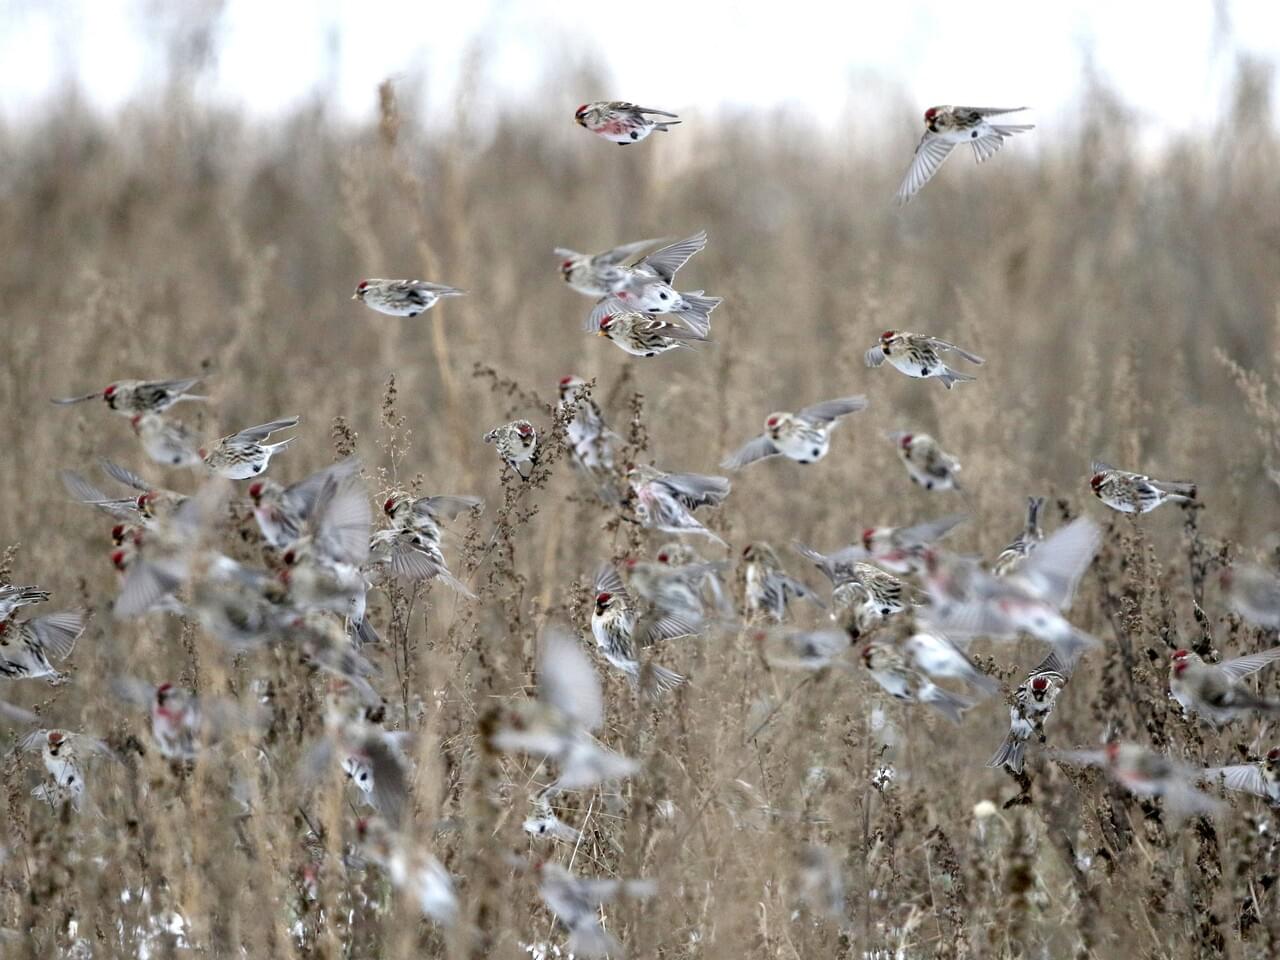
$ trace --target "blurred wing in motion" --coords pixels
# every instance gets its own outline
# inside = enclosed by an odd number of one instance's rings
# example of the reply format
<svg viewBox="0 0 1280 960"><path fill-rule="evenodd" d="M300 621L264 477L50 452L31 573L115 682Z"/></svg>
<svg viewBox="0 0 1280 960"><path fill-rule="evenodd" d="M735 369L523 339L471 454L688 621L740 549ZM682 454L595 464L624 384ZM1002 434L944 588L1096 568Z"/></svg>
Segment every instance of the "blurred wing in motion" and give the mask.
<svg viewBox="0 0 1280 960"><path fill-rule="evenodd" d="M826 401L807 407L799 411L798 416L804 419L828 422L864 409L869 405L866 396L859 395Z"/></svg>
<svg viewBox="0 0 1280 960"><path fill-rule="evenodd" d="M899 204L906 204L932 178L953 149L954 144L937 136L931 132L926 132L916 149L915 155L906 175L896 195L896 199Z"/></svg>
<svg viewBox="0 0 1280 960"><path fill-rule="evenodd" d="M538 688L540 698L557 709L587 731L596 730L604 721L604 702L600 683L591 661L579 643L562 626L552 626L545 632L538 670Z"/></svg>
<svg viewBox="0 0 1280 960"><path fill-rule="evenodd" d="M664 283L671 284L675 275L688 261L692 256L704 249L707 242L707 233L703 230L692 236L669 245L643 258L636 266L650 268ZM670 114L662 115L675 116Z"/></svg>
<svg viewBox="0 0 1280 960"><path fill-rule="evenodd" d="M721 469L736 470L756 461L778 455L780 452L767 435L760 435L744 445L720 463Z"/></svg>

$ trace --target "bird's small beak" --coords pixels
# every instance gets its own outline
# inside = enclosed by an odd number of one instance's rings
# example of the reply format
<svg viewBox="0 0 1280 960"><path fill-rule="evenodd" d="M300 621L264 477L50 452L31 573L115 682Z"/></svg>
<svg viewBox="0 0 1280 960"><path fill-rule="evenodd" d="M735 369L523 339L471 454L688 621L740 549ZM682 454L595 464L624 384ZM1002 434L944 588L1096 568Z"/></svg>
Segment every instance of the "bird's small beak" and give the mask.
<svg viewBox="0 0 1280 960"><path fill-rule="evenodd" d="M605 330L601 329L600 328L597 332L597 337L602 337L606 336L606 334Z"/></svg>
<svg viewBox="0 0 1280 960"><path fill-rule="evenodd" d="M351 299L354 300L358 300L359 298L359 293L354 293Z"/></svg>
<svg viewBox="0 0 1280 960"><path fill-rule="evenodd" d="M574 121L577 125L585 127L585 122L583 117L575 117Z"/></svg>

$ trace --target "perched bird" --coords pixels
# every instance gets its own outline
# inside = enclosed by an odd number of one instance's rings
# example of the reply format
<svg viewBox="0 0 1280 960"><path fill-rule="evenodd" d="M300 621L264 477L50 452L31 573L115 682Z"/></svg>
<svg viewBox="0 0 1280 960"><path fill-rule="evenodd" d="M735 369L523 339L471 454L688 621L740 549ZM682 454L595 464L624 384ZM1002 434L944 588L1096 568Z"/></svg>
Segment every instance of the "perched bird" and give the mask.
<svg viewBox="0 0 1280 960"><path fill-rule="evenodd" d="M705 334L698 333L681 324L671 322L649 314L631 310L615 298L600 302L589 321L597 335L608 339L629 355L648 358L679 348L692 349L692 344L709 340Z"/></svg>
<svg viewBox="0 0 1280 960"><path fill-rule="evenodd" d="M613 142L623 145L643 140L655 130L664 131L681 122L676 114L661 110L641 107L631 103L620 101L597 101L580 106L575 112L575 122L591 132Z"/></svg>
<svg viewBox="0 0 1280 960"><path fill-rule="evenodd" d="M415 317L434 306L440 299L465 295L465 291L449 286L423 281L405 280L365 279L358 284L352 298L360 301L377 312L397 317Z"/></svg>
<svg viewBox="0 0 1280 960"><path fill-rule="evenodd" d="M1015 134L1033 129L1035 125L1019 124L993 124L988 118L1021 111L1028 108L999 108L955 106L947 105L928 108L924 115L925 132L916 149L914 158L896 196L898 203L905 204L930 180L956 145L966 143L972 147L976 162L981 163L995 154L1006 139Z"/></svg>
<svg viewBox="0 0 1280 960"><path fill-rule="evenodd" d="M440 522L453 520L463 513L483 507L483 501L474 497L443 495L415 498L401 491L395 491L385 500L383 510L390 522L389 527L374 534L370 544L372 563L386 564L395 576L410 580L428 581L438 578L453 590L472 598L472 592L449 571L442 549L443 530Z"/></svg>
<svg viewBox="0 0 1280 960"><path fill-rule="evenodd" d="M896 432L889 435L889 439L894 442L899 456L913 482L929 491L960 490L957 476L961 468L959 461L953 456L944 451L935 439L927 434L903 432Z"/></svg>
<svg viewBox="0 0 1280 960"><path fill-rule="evenodd" d="M801 464L809 464L822 459L828 452L832 431L841 418L867 408L867 399L863 396L853 396L822 402L805 408L794 414L785 412L771 413L766 420L764 433L750 441L723 461L721 467L727 469L739 469L757 460L782 455Z"/></svg>
<svg viewBox="0 0 1280 960"><path fill-rule="evenodd" d="M1058 696L1070 678L1076 658L1064 658L1052 650L1045 659L1031 671L1027 677L1014 691L1010 708L1010 731L986 766L994 768L1004 766L1016 774L1022 774L1026 745L1033 734L1041 744L1046 742L1044 724L1052 712Z"/></svg>
<svg viewBox="0 0 1280 960"><path fill-rule="evenodd" d="M1220 582L1234 611L1253 624L1271 629L1280 628L1280 578L1262 567L1252 564L1237 563L1221 572Z"/></svg>
<svg viewBox="0 0 1280 960"><path fill-rule="evenodd" d="M601 919L602 906L620 896L643 898L654 895L655 887L650 881L607 879L588 879L575 876L562 866L553 862L543 862L534 867L540 882L539 891L543 901L569 933L565 946L566 952L573 956L587 958L621 957L622 945L604 929Z"/></svg>
<svg viewBox="0 0 1280 960"><path fill-rule="evenodd" d="M144 451L151 460L159 464L172 467L195 467L203 460L198 452L201 442L200 436L179 421L165 417L161 414L148 412L134 415L131 419L131 423Z"/></svg>
<svg viewBox="0 0 1280 960"><path fill-rule="evenodd" d="M570 375L561 378L558 385L560 410L570 417L566 426L570 460L576 468L587 472L610 471L614 465L614 447L618 437L608 426L599 406L589 394L587 381L578 376Z"/></svg>
<svg viewBox="0 0 1280 960"><path fill-rule="evenodd" d="M611 566L605 565L598 570L594 581L595 599L591 623L592 634L601 653L610 664L624 673L630 681L652 695L667 692L685 681L683 676L651 662L641 665L640 654L660 641L690 636L696 632L695 626L673 615L642 616L617 573Z"/></svg>
<svg viewBox="0 0 1280 960"><path fill-rule="evenodd" d="M36 586L20 586L4 584L0 584L0 621L6 621L17 610L25 606L47 601L50 597L50 593Z"/></svg>
<svg viewBox="0 0 1280 960"><path fill-rule="evenodd" d="M18 746L22 750L40 753L45 767L54 784L38 786L32 795L49 800L68 798L77 809L84 795L86 784L84 769L95 758L115 758L114 753L106 743L96 738L59 729L39 729L29 733L19 741Z"/></svg>
<svg viewBox="0 0 1280 960"><path fill-rule="evenodd" d="M293 437L274 444L263 443L271 434L297 425L300 419L295 416L280 419L245 429L219 439L211 448L200 447L198 454L211 471L222 477L232 480L240 480L252 478L264 472L275 454L288 447L297 438Z"/></svg>
<svg viewBox="0 0 1280 960"><path fill-rule="evenodd" d="M878 344L866 352L865 362L868 367L877 368L887 360L896 369L910 377L919 379L938 378L949 391L955 383L976 381L976 377L958 372L948 367L941 354L953 352L976 366L986 362L983 358L968 352L953 344L935 337L900 331L886 331L881 334Z"/></svg>
<svg viewBox="0 0 1280 960"><path fill-rule="evenodd" d="M728 497L731 487L729 481L724 477L694 474L670 474L649 465L637 465L628 470L627 478L634 496L636 514L642 526L674 534L695 533L705 536L722 545L727 546L721 538L708 529L693 516L693 511L702 506L718 506Z"/></svg>
<svg viewBox="0 0 1280 960"><path fill-rule="evenodd" d="M909 703L923 703L937 710L952 722L958 724L964 711L973 706L975 701L938 686L912 664L906 653L891 640L873 638L864 644L861 654L864 665L878 685L895 699Z"/></svg>
<svg viewBox="0 0 1280 960"><path fill-rule="evenodd" d="M1170 695L1182 708L1184 716L1199 716L1216 726L1222 726L1249 712L1256 711L1274 715L1280 712L1280 701L1266 699L1252 692L1243 682L1245 678L1280 659L1280 647L1208 665L1194 652L1184 649L1177 650L1170 659Z"/></svg>
<svg viewBox="0 0 1280 960"><path fill-rule="evenodd" d="M52 666L51 660L62 660L70 655L87 622L84 614L77 611L66 611L23 620L10 618L0 621L0 677L11 679L28 678L46 678L50 684L57 685L65 681L67 677Z"/></svg>
<svg viewBox="0 0 1280 960"><path fill-rule="evenodd" d="M318 497L330 478L339 481L356 475L362 466L357 457L349 457L316 472L286 488L270 478L258 479L248 487L248 495L253 504L253 513L259 529L267 544L277 550L285 549L304 534L306 525L313 512Z"/></svg>
<svg viewBox="0 0 1280 960"><path fill-rule="evenodd" d="M1210 783L1221 783L1228 790L1252 794L1268 801L1271 806L1280 808L1280 747L1272 747L1263 759L1253 763L1207 768L1200 773L1198 779Z"/></svg>
<svg viewBox="0 0 1280 960"><path fill-rule="evenodd" d="M1162 797L1169 820L1175 825L1189 816L1215 813L1221 806L1220 802L1195 788L1193 784L1200 773L1136 744L1111 741L1100 751L1058 751L1051 754L1055 759L1068 764L1102 767L1117 782L1136 795L1146 797Z"/></svg>
<svg viewBox="0 0 1280 960"><path fill-rule="evenodd" d="M521 464L529 463L531 472L536 459L537 434L533 425L527 420L519 419L492 429L483 436L484 443L493 443L505 466L515 471L524 481L529 477L521 470Z"/></svg>
<svg viewBox="0 0 1280 960"><path fill-rule="evenodd" d="M537 662L537 697L505 704L489 722L488 742L496 750L534 755L552 760L558 771L557 779L539 795L543 800L561 791L590 789L605 781L620 780L637 772L640 764L600 745L591 735L605 723L604 699L597 673L579 643L561 626L550 626L544 633Z"/></svg>
<svg viewBox="0 0 1280 960"><path fill-rule="evenodd" d="M997 556L991 571L997 576L1004 576L1014 571L1017 567L1038 545L1045 538L1040 523L1040 515L1045 502L1044 497L1029 497L1025 524L1023 529L1011 543Z"/></svg>
<svg viewBox="0 0 1280 960"><path fill-rule="evenodd" d="M779 624L786 618L787 609L793 597L807 599L821 607L826 607L819 596L802 582L788 575L784 570L776 553L768 543L756 542L748 545L742 553L743 574L745 583L744 592L748 618L753 621L763 618Z"/></svg>
<svg viewBox="0 0 1280 960"><path fill-rule="evenodd" d="M1146 513L1168 501L1185 503L1195 501L1197 493L1196 485L1190 482L1158 481L1147 476L1120 470L1100 461L1094 461L1091 467L1090 487L1097 498L1112 509L1127 513Z"/></svg>
<svg viewBox="0 0 1280 960"><path fill-rule="evenodd" d="M605 297L625 289L634 277L634 270L624 262L660 241L654 240L644 240L621 245L598 254L583 254L567 248L556 248L554 254L561 259L560 268L562 277L568 286L578 293L597 298Z"/></svg>
<svg viewBox="0 0 1280 960"><path fill-rule="evenodd" d="M208 397L189 394L188 390L202 382L202 377L162 381L123 380L114 382L101 391L96 391L77 397L53 399L53 403L61 405L73 404L98 397L102 398L111 410L126 417L147 413L161 413L177 403L186 400L204 400Z"/></svg>

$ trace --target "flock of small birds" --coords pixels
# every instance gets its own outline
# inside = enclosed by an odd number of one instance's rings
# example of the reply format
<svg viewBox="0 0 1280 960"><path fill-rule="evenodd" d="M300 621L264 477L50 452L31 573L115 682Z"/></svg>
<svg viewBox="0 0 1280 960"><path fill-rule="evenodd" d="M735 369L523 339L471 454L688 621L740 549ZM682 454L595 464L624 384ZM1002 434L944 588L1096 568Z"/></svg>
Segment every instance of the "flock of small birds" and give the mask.
<svg viewBox="0 0 1280 960"><path fill-rule="evenodd" d="M1045 534L1042 497L1031 497L1018 534L992 562L947 551L945 540L967 517L955 513L916 525L868 527L855 543L824 550L793 542L795 561L822 577L822 590L791 573L775 546L755 541L740 550L738 595L726 583L728 542L707 525L707 512L731 496L730 479L619 462L620 443L582 377L566 376L558 383L567 457L602 501L655 535L652 553L595 571L589 642L565 625L547 626L539 648L536 695L508 704L484 735L492 751L530 756L556 772L524 826L531 833L574 842L579 831L555 816L553 798L633 777L641 765L598 741L607 706L592 652L643 698L657 702L691 680L661 663L670 643L710 631L744 630L773 667L806 671L864 669L888 697L960 724L969 710L1002 690L968 653L975 640L1006 644L1029 636L1043 644L1044 657L1009 695L1010 727L988 764L1021 775L1028 747L1047 744L1046 724L1079 662L1103 643L1070 622L1075 593L1103 540L1099 522L1083 515ZM272 439L300 424L288 415L208 441L175 417L175 406L207 399L196 379L121 380L58 405L100 399L112 413L128 419L146 459L202 478L190 494L166 489L113 462L100 461L101 481L67 470L60 477L73 500L108 515L119 587L110 615L123 621L163 614L193 621L233 655L284 644L328 678L323 736L307 751L297 776L312 786L338 766L369 813L354 825L355 855L378 867L436 923L453 926L461 915L453 877L406 832L413 774L404 732L385 729L376 657L382 639L366 614L368 592L393 583L438 583L469 603L473 592L449 567L447 526L484 508L476 496L388 493L377 519L356 458L346 459L287 486L267 474L296 438ZM593 255L558 248L559 271L569 288L594 300L585 327L636 358L705 344L720 297L676 289L676 276L709 241L700 231L678 242L637 241ZM1100 750L1051 750L1057 763L1098 766L1135 795L1160 798L1169 820L1217 813L1222 804L1205 786L1220 785L1280 806L1280 747L1253 763L1194 769L1136 743L1109 742ZM262 719L244 705L133 676L116 676L110 685L122 701L149 712L151 741L162 756L183 765L235 735L251 739ZM0 675L11 681L77 682L61 670L87 625L79 610L32 616L26 608L51 600L39 585L0 586ZM1256 694L1248 678L1280 659L1279 647L1213 663L1180 649L1169 663L1169 694L1187 714L1215 727L1280 712L1280 702ZM546 904L567 931L567 951L585 957L620 953L600 907L616 898L652 895L650 881L581 877L546 859L529 866ZM3 702L3 717L23 730L18 746L40 757L47 775L32 795L57 809L91 805L94 767L122 759L91 732L43 728L34 713ZM766 415L761 432L724 457L721 468L737 472L769 457L809 465L825 458L840 423L869 409L868 397L852 394ZM924 134L897 196L906 203L934 176L954 146L968 142L980 163L1027 126L991 122L1013 110L943 106L926 110ZM947 391L972 381L984 358L934 335L886 330L865 355L868 369L888 364L911 379L937 379ZM1198 510L1197 488L1095 462L1086 483L1099 502L1114 511L1144 515L1169 502ZM597 102L578 108L575 122L606 140L627 146L680 123L675 114L619 102ZM910 481L931 492L960 491L960 461L926 433L887 433ZM426 281L372 279L359 282L353 298L384 315L414 317L464 290ZM1280 579L1259 567L1237 565L1222 574L1226 593L1238 614L1261 627L1280 629ZM260 570L225 555L216 537L234 499L246 497L274 564ZM506 470L527 481L541 453L535 424L520 418L485 433Z"/></svg>

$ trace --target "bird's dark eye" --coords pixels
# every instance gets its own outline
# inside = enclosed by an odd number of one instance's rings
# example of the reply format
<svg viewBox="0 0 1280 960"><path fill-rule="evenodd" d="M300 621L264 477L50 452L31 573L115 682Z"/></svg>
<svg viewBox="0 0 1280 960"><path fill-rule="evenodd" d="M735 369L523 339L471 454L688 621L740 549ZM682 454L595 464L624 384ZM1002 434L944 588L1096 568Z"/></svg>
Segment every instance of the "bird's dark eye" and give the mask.
<svg viewBox="0 0 1280 960"><path fill-rule="evenodd" d="M664 301L668 299L668 295L664 292L663 292L659 294L659 298Z"/></svg>

